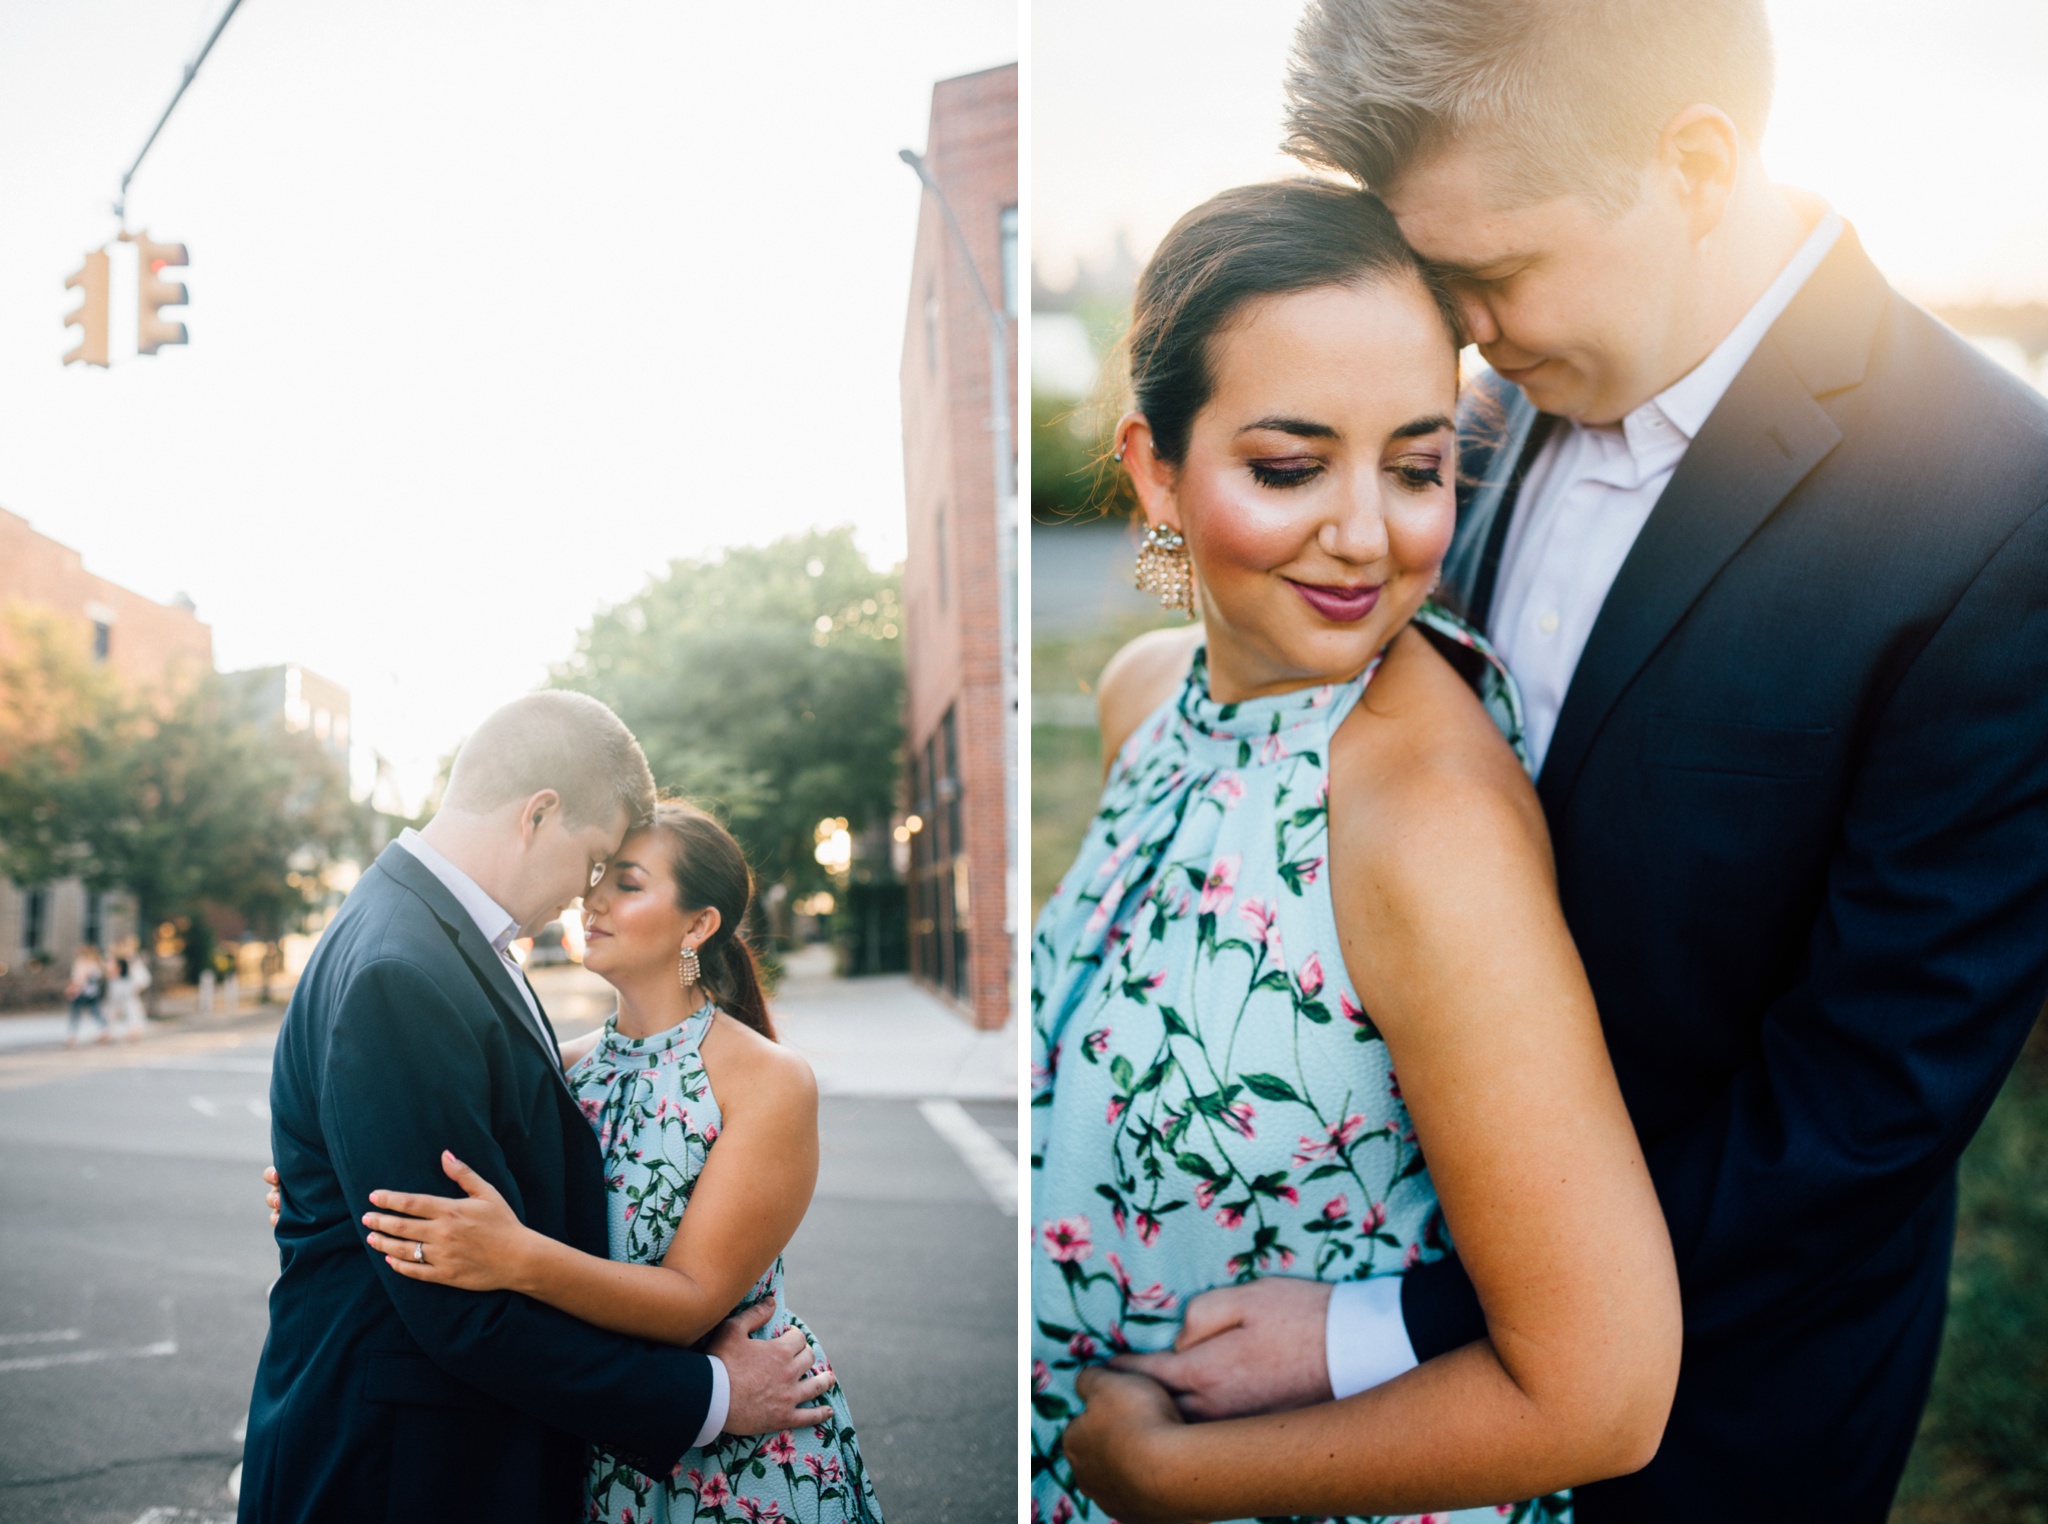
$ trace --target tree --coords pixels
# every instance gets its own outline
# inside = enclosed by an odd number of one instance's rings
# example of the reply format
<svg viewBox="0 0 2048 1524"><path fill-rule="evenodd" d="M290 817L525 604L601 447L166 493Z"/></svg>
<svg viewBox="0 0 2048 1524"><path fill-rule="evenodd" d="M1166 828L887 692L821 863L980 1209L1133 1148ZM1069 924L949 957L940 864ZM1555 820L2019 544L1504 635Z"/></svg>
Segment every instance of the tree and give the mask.
<svg viewBox="0 0 2048 1524"><path fill-rule="evenodd" d="M898 575L872 569L854 546L851 528L812 532L699 560L677 560L633 600L598 614L554 677L556 685L592 694L610 705L639 737L659 784L721 810L765 885L780 882L796 893L828 882L812 853L819 820L844 816L854 832L887 819L894 802L902 744L903 673Z"/></svg>

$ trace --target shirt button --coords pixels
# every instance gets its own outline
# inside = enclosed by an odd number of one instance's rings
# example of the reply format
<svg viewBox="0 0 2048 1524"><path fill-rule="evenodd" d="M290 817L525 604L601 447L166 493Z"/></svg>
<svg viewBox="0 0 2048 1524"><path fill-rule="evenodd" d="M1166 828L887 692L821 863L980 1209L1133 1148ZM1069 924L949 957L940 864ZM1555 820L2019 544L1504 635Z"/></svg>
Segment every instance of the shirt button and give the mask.
<svg viewBox="0 0 2048 1524"><path fill-rule="evenodd" d="M1553 635L1559 627L1560 617L1557 612L1551 611L1542 615L1538 621L1538 631L1545 636Z"/></svg>

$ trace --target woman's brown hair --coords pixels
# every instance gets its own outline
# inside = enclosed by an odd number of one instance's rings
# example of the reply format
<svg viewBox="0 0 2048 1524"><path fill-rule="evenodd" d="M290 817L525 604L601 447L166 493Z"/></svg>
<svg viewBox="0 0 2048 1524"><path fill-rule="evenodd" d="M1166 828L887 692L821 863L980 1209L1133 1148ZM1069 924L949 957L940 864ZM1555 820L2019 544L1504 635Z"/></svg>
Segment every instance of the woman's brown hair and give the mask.
<svg viewBox="0 0 2048 1524"><path fill-rule="evenodd" d="M721 917L717 931L697 948L700 965L699 983L720 1009L772 1041L776 1040L754 953L745 935L745 925L755 888L752 872L737 841L711 814L684 800L663 800L656 806L651 828L666 839L679 907L688 913L715 908Z"/></svg>

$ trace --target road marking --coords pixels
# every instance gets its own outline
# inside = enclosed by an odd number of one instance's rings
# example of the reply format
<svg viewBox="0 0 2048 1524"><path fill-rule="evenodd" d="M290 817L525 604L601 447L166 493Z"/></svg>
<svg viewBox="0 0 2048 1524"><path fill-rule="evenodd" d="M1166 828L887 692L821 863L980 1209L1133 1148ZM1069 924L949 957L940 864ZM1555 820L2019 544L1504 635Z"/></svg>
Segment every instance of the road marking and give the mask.
<svg viewBox="0 0 2048 1524"><path fill-rule="evenodd" d="M218 1117L220 1113L219 1105L209 1097L198 1095L188 1097L189 1105L201 1114L210 1118Z"/></svg>
<svg viewBox="0 0 2048 1524"><path fill-rule="evenodd" d="M176 1058L140 1063L137 1067L148 1072L210 1072L270 1075L272 1068L270 1061L254 1059L214 1059L199 1057L195 1058Z"/></svg>
<svg viewBox="0 0 2048 1524"><path fill-rule="evenodd" d="M0 1348L29 1344L51 1343L75 1341L82 1337L82 1331L74 1328L23 1334L0 1335Z"/></svg>
<svg viewBox="0 0 2048 1524"><path fill-rule="evenodd" d="M271 1119L271 1110L266 1100L252 1097L247 1099L245 1104L250 1113L259 1120L268 1123Z"/></svg>
<svg viewBox="0 0 2048 1524"><path fill-rule="evenodd" d="M918 1108L928 1123L955 1151L1004 1215L1016 1216L1018 1159L986 1130L982 1128L958 1102L950 1099L927 1099L920 1102Z"/></svg>
<svg viewBox="0 0 2048 1524"><path fill-rule="evenodd" d="M116 1360L160 1357L178 1354L178 1345L173 1339L153 1344L124 1350L90 1350L50 1355L0 1360L0 1372L24 1370L40 1370L63 1366L81 1365Z"/></svg>
<svg viewBox="0 0 2048 1524"><path fill-rule="evenodd" d="M227 1483L227 1489L232 1499L239 1501L241 1483L243 1472L243 1463L238 1463L231 1471Z"/></svg>
<svg viewBox="0 0 2048 1524"><path fill-rule="evenodd" d="M170 1507L153 1507L137 1518L133 1524L236 1524L233 1515L204 1512Z"/></svg>

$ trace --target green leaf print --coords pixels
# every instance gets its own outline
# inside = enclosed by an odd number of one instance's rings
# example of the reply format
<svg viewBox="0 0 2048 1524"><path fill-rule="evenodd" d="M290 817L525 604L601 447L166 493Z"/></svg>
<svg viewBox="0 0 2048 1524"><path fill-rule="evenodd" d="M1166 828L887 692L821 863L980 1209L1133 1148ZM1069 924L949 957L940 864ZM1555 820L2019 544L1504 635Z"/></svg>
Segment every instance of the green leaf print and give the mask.
<svg viewBox="0 0 2048 1524"><path fill-rule="evenodd" d="M1255 1095L1268 1101L1299 1101L1300 1097L1291 1085L1283 1079L1267 1073L1248 1073L1241 1077L1244 1085Z"/></svg>

